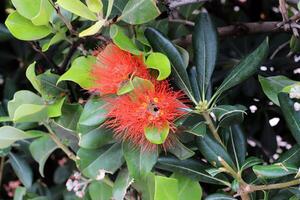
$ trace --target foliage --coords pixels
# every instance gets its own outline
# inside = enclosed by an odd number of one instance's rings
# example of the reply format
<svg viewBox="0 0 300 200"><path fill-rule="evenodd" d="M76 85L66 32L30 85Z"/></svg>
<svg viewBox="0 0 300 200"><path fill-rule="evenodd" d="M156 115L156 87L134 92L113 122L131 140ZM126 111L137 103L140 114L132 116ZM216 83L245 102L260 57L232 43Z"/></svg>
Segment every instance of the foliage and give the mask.
<svg viewBox="0 0 300 200"><path fill-rule="evenodd" d="M300 184L299 173L300 159L298 153L300 149L300 80L276 68L276 73L267 73L259 69L280 58L274 47L279 46L275 36L259 35L249 38L223 38L216 27L224 24L214 14L205 12L206 7L210 11L214 3L196 3L172 9L172 3L159 2L152 0L29 0L11 0L7 5L9 14L0 29L0 42L17 43L20 47L25 44L27 49L17 48L20 68L12 77L6 76L0 110L0 184L18 179L21 183L14 192L14 199L42 200L51 199L84 199L88 200L129 199L162 200L241 199L297 199L300 191L295 186ZM105 47L112 42L123 56L112 55L110 62L117 63L118 70L125 70L121 60L128 57L129 66L141 61L147 73L143 78L135 70L117 84L116 92L103 95L95 80L95 67L103 63ZM141 119L130 114L140 108L136 105L123 109L121 103L153 98L154 102L146 105L145 109L158 109L173 116L155 122L152 118ZM286 151L278 150L274 131L268 122L274 114L282 118L280 129L292 144ZM287 34L281 37L290 42L290 54L297 52L297 38ZM247 110L253 98L261 106L255 115ZM238 57L241 52L240 41L252 46ZM117 73L108 75L110 85L117 77ZM195 21L194 28L178 23ZM119 116L128 116L123 124L117 122ZM126 112L112 112L111 106ZM174 13L180 16L181 20L172 19ZM134 129L134 134L124 134ZM156 102L161 96L164 102ZM166 19L165 14L169 14L170 21ZM130 123L134 117L136 124ZM190 38L182 42L183 37ZM26 76L26 81L20 78Z"/></svg>

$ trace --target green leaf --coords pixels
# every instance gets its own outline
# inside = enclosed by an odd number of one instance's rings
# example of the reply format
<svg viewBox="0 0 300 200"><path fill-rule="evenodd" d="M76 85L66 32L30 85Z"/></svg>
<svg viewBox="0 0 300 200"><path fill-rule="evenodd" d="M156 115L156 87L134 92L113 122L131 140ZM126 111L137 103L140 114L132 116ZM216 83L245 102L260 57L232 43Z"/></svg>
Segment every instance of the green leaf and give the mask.
<svg viewBox="0 0 300 200"><path fill-rule="evenodd" d="M61 125L65 128L75 131L77 129L77 125L82 112L82 106L79 104L64 104L62 108L62 113L61 117L57 120L57 123Z"/></svg>
<svg viewBox="0 0 300 200"><path fill-rule="evenodd" d="M147 140L154 144L163 144L167 138L170 129L169 124L168 122L164 122L162 126L160 127L156 127L153 125L149 125L145 127L144 132L145 136Z"/></svg>
<svg viewBox="0 0 300 200"><path fill-rule="evenodd" d="M103 127L99 127L87 133L82 136L81 137L79 141L79 146L88 149L96 149L101 147L106 144L111 143L109 142L113 141L113 132L111 129L107 129Z"/></svg>
<svg viewBox="0 0 300 200"><path fill-rule="evenodd" d="M109 19L108 18L111 13L114 6L117 6L117 2L115 3L114 4L114 0L108 0L108 3L106 15L105 19Z"/></svg>
<svg viewBox="0 0 300 200"><path fill-rule="evenodd" d="M268 38L264 40L264 41L259 47L240 62L227 76L218 89L215 94L218 95L222 94L225 91L242 82L247 79L255 73L257 69L262 63L268 54L269 45Z"/></svg>
<svg viewBox="0 0 300 200"><path fill-rule="evenodd" d="M195 99L198 103L201 100L200 87L198 83L198 80L196 68L197 67L193 66L188 69L188 73L192 89L193 93L195 97Z"/></svg>
<svg viewBox="0 0 300 200"><path fill-rule="evenodd" d="M91 128L98 126L106 120L107 108L107 102L102 99L95 97L91 98L90 98L85 105L82 113L81 114L78 124L78 128L81 132L82 131L84 130L80 130L84 127L93 127Z"/></svg>
<svg viewBox="0 0 300 200"><path fill-rule="evenodd" d="M26 76L29 81L30 81L34 88L35 89L40 93L41 93L41 86L40 82L37 78L36 76L35 69L36 62L34 62L28 66L26 70Z"/></svg>
<svg viewBox="0 0 300 200"><path fill-rule="evenodd" d="M142 55L143 53L143 52L139 50L130 38L126 35L124 30L121 27L114 24L110 27L110 36L113 41L114 45L115 44L121 49L125 51L127 51L135 55Z"/></svg>
<svg viewBox="0 0 300 200"><path fill-rule="evenodd" d="M231 157L233 157L237 167L240 168L245 162L246 155L247 151L246 146L247 146L245 136L240 126L238 125L233 125L229 130L229 144L228 151L230 155L234 155Z"/></svg>
<svg viewBox="0 0 300 200"><path fill-rule="evenodd" d="M176 179L164 177L162 176L155 176L155 189L154 200L179 200L178 191L178 183Z"/></svg>
<svg viewBox="0 0 300 200"><path fill-rule="evenodd" d="M278 76L266 77L258 76L259 80L260 83L264 92L269 99L274 103L279 106L278 94L286 87L294 84L297 83L297 82L290 79L284 76Z"/></svg>
<svg viewBox="0 0 300 200"><path fill-rule="evenodd" d="M202 137L197 137L197 142L198 148L203 156L214 166L216 167L220 167L224 166L220 163L219 158L219 157L226 161L234 170L235 168L235 167L234 163L229 155L222 145L220 144L209 136L210 135L206 135Z"/></svg>
<svg viewBox="0 0 300 200"><path fill-rule="evenodd" d="M244 114L246 114L246 112L244 112L248 109L245 106L241 105L233 105L235 106L229 105L220 105L218 106L213 108L213 112L217 118L217 119L219 123L218 125L221 127L226 127L230 126L234 124L238 124L244 121Z"/></svg>
<svg viewBox="0 0 300 200"><path fill-rule="evenodd" d="M207 124L203 121L201 121L199 122L194 125L190 127L186 130L184 131L191 134L192 134L196 136L204 136L206 134Z"/></svg>
<svg viewBox="0 0 300 200"><path fill-rule="evenodd" d="M213 195L209 195L204 199L207 200L236 200L238 199L234 198L231 196L223 194L211 194Z"/></svg>
<svg viewBox="0 0 300 200"><path fill-rule="evenodd" d="M178 193L179 197L178 200L187 200L185 199L192 200L200 200L202 197L202 189L198 181L195 181L183 175L178 173L175 173L170 177L176 179L178 183Z"/></svg>
<svg viewBox="0 0 300 200"><path fill-rule="evenodd" d="M48 114L47 107L44 105L27 104L23 104L19 106L15 111L13 119L14 122L40 122L47 119L48 118Z"/></svg>
<svg viewBox="0 0 300 200"><path fill-rule="evenodd" d="M94 156L89 153L94 151L92 151L84 149L81 148L78 153L78 155L80 158L80 168L83 174L88 177L91 178L96 178L97 174L100 169L105 169L103 170L109 171L113 173L120 168L124 161L123 156L121 145L121 144L117 143L111 146L105 146L101 148L98 152L94 154ZM88 161L85 160L88 159Z"/></svg>
<svg viewBox="0 0 300 200"><path fill-rule="evenodd" d="M300 112L295 111L294 106L294 101L290 99L288 94L284 93L279 93L278 97L281 109L286 122L288 127L298 144L300 144Z"/></svg>
<svg viewBox="0 0 300 200"><path fill-rule="evenodd" d="M0 123L5 122L9 122L13 120L8 116L1 116L0 119Z"/></svg>
<svg viewBox="0 0 300 200"><path fill-rule="evenodd" d="M61 110L65 100L65 96L64 98L59 99L54 102L53 104L49 104L47 107L48 115L48 117L52 118L61 116L62 114Z"/></svg>
<svg viewBox="0 0 300 200"><path fill-rule="evenodd" d="M102 28L106 21L104 20L100 20L98 21L94 24L88 28L79 33L79 37L84 37L93 35L99 32L101 28Z"/></svg>
<svg viewBox="0 0 300 200"><path fill-rule="evenodd" d="M198 81L202 94L202 98L205 98L206 91L210 83L211 79L215 66L217 55L217 37L216 30L212 22L208 13L201 13L197 17L193 35L193 41L194 57L196 68Z"/></svg>
<svg viewBox="0 0 300 200"><path fill-rule="evenodd" d="M57 3L60 6L66 10L67 10L79 16L92 21L96 21L97 19L96 15L91 11L89 9L86 5L79 0L58 0Z"/></svg>
<svg viewBox="0 0 300 200"><path fill-rule="evenodd" d="M160 157L156 166L157 168L173 172L180 173L193 179L201 182L213 184L227 185L230 184L224 180L220 179L221 178L211 176L210 174L205 171L205 170L209 168L203 162L196 160L189 159L185 160L181 160L171 157Z"/></svg>
<svg viewBox="0 0 300 200"><path fill-rule="evenodd" d="M189 158L193 156L195 153L191 150L185 146L176 138L174 140L174 145L173 145L167 150L181 160L184 160Z"/></svg>
<svg viewBox="0 0 300 200"><path fill-rule="evenodd" d="M300 151L300 146L296 144L290 149L286 151L282 154L281 153L279 160L278 158L277 162L282 163L285 165L293 166L298 167L300 164L300 157L298 156Z"/></svg>
<svg viewBox="0 0 300 200"><path fill-rule="evenodd" d="M39 171L42 177L44 177L44 166L48 158L58 147L50 137L51 136L46 135L42 137L38 139L37 139L30 144L29 148L31 153L33 157L39 164Z"/></svg>
<svg viewBox="0 0 300 200"><path fill-rule="evenodd" d="M14 193L14 197L13 200L23 200L25 195L26 195L26 188L22 187L17 187Z"/></svg>
<svg viewBox="0 0 300 200"><path fill-rule="evenodd" d="M45 42L42 46L42 51L44 52L48 51L49 48L53 45L58 43L66 38L65 31L60 31L58 32L50 39Z"/></svg>
<svg viewBox="0 0 300 200"><path fill-rule="evenodd" d="M1 127L0 128L0 149L6 148L8 147L15 142L19 140L34 138L41 136L40 134L28 132L23 132L23 131L13 127L9 126L3 126Z"/></svg>
<svg viewBox="0 0 300 200"><path fill-rule="evenodd" d="M90 72L92 65L96 63L96 58L92 56L88 56L86 57L82 56L77 58L72 62L72 64L69 70L62 75L57 82L57 84L61 82L61 81L65 81L67 80L72 81L80 85L81 87L86 89L91 87L92 85L93 87L93 82L91 78Z"/></svg>
<svg viewBox="0 0 300 200"><path fill-rule="evenodd" d="M22 183L27 189L31 187L33 180L33 174L32 170L26 160L18 155L17 154L9 153L9 161L14 171Z"/></svg>
<svg viewBox="0 0 300 200"><path fill-rule="evenodd" d="M120 15L120 19L130 24L142 24L150 21L154 19L161 14L156 4L156 1L152 0L129 0L124 9L121 16Z"/></svg>
<svg viewBox="0 0 300 200"><path fill-rule="evenodd" d="M137 179L145 178L151 171L156 162L157 162L158 154L157 150L152 152L144 151L140 148L134 147L133 144L132 144L125 142L123 144L123 152L130 175L136 180Z"/></svg>
<svg viewBox="0 0 300 200"><path fill-rule="evenodd" d="M47 0L39 0L39 6L37 14L32 18L31 19L31 20L33 24L38 26L43 25L48 25L52 14L55 10L54 9L50 2ZM31 5L34 2L30 2ZM27 3L26 8L28 5Z"/></svg>
<svg viewBox="0 0 300 200"><path fill-rule="evenodd" d="M41 39L45 37L51 33L51 29L47 26L36 26L29 20L23 17L17 12L12 12L8 17L5 22L5 24L14 37L18 39L28 41Z"/></svg>
<svg viewBox="0 0 300 200"><path fill-rule="evenodd" d="M171 65L169 60L168 57L161 53L154 53L156 52L152 53L147 57L145 64L146 64L148 68L155 69L159 71L159 75L156 79L160 81L166 79L171 73Z"/></svg>
<svg viewBox="0 0 300 200"><path fill-rule="evenodd" d="M263 160L260 159L255 157L250 157L248 158L247 158L241 168L242 171L247 169L255 165L257 165L263 163Z"/></svg>
<svg viewBox="0 0 300 200"><path fill-rule="evenodd" d="M11 1L14 6L18 12L19 14L28 19L32 19L37 13L39 9L41 0L13 0Z"/></svg>
<svg viewBox="0 0 300 200"><path fill-rule="evenodd" d="M192 92L191 86L189 80L188 75L186 71L185 63L180 53L171 41L170 41L158 31L152 28L147 28L145 31L145 35L152 47L154 51L160 52L167 56L171 62L172 66L172 70L171 75L174 79L179 88L183 90L192 101L196 104L198 103L194 98Z"/></svg>
<svg viewBox="0 0 300 200"><path fill-rule="evenodd" d="M90 10L95 13L100 13L102 12L103 4L101 0L86 0L86 3L89 9Z"/></svg>
<svg viewBox="0 0 300 200"><path fill-rule="evenodd" d="M131 184L133 182L133 178L131 178L127 169L126 168L122 170L121 170L118 175L113 187L112 194L112 199L118 200L122 200L124 199L128 188Z"/></svg>
<svg viewBox="0 0 300 200"><path fill-rule="evenodd" d="M117 92L117 94L118 96L123 95L132 91L133 89L134 91L134 86L131 80L130 80L126 82L120 86Z"/></svg>
<svg viewBox="0 0 300 200"><path fill-rule="evenodd" d="M93 181L90 185L88 189L91 199L92 200L111 200L112 194L112 187L103 182L95 181Z"/></svg>
<svg viewBox="0 0 300 200"><path fill-rule="evenodd" d="M277 164L269 165L264 165L266 166L261 165L257 165L252 168L254 172L258 177L269 178L274 178L283 177L291 174L295 174L298 172L298 168L288 166L278 163Z"/></svg>

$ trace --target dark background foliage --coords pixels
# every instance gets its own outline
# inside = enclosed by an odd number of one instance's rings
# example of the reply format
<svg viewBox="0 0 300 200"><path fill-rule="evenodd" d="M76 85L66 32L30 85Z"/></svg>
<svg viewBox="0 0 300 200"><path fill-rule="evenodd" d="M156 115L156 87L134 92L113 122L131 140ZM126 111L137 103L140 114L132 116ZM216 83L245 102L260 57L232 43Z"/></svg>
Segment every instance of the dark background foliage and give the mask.
<svg viewBox="0 0 300 200"><path fill-rule="evenodd" d="M282 116L280 109L276 105L271 105L269 100L264 94L255 75L226 94L222 101L232 104L242 104L249 108L253 105L257 107L257 111L253 113L248 109L243 125L248 139L248 153L251 155L260 155L264 160L272 162L276 155L289 148L289 144L294 144L295 142L288 130ZM38 60L39 64L36 70L45 71L49 66L48 61L44 59L43 55L37 53L32 49L33 43L19 41L15 39L8 33L3 24L7 16L6 9L10 7L9 0L1 0L0 5L0 92L1 103L0 112L5 112L7 100L12 99L14 93L18 90L32 88L25 76L26 67L34 60ZM281 21L281 13L273 11L278 7L278 1L274 0L247 0L249 1L227 0L223 2L216 0L205 4L205 8L209 11L215 22L218 27L243 22L276 21ZM270 38L270 56L281 45L289 41L291 34L283 33L272 33L252 35L248 35L246 31L241 30L239 36L235 36L219 37L219 55L217 65L213 78L213 85L218 86L235 63L258 46L267 34ZM265 76L284 75L294 80L300 80L299 74L295 74L294 70L300 67L300 63L295 61L297 57L297 53L290 53L289 45L285 45L272 59L268 58L264 64L265 68L257 73ZM182 12L174 13L165 8L159 20L165 19L168 26L162 26L161 30L167 33L170 38L174 40L179 39L184 36L191 33L192 27L185 25L168 21L169 15L178 15L190 21L194 21L194 15L182 15L184 9L189 9L193 10L200 7L201 4L190 7L185 7L181 8ZM61 151L56 151L55 156L52 156L47 162L45 170L49 176L41 180L49 185L54 184L52 176L58 165L58 160L62 160ZM13 173L8 169L4 175L3 182L5 184L10 181L17 179ZM271 127L269 120L275 117L280 119L279 123L275 126ZM5 191L1 185L0 196L4 199L8 198ZM192 45L187 41L182 41L182 45L189 50ZM53 47L46 55L51 58L54 51L60 50ZM32 160L32 163L36 170L38 166ZM279 137L287 143L278 142ZM203 184L206 191L210 189Z"/></svg>

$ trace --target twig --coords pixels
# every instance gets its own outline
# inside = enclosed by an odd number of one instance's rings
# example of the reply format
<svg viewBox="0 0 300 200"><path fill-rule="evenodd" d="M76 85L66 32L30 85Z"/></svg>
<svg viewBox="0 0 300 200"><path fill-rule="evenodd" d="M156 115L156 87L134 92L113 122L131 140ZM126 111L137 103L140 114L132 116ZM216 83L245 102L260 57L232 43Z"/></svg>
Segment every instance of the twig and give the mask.
<svg viewBox="0 0 300 200"><path fill-rule="evenodd" d="M33 50L34 50L42 56L55 71L59 71L60 70L59 68L52 59L49 58L41 49L38 45L33 42L29 42L29 43L31 46Z"/></svg>
<svg viewBox="0 0 300 200"><path fill-rule="evenodd" d="M272 184L268 185L250 185L249 192L253 192L261 190L267 190L280 189L285 188L296 185L300 184L300 179L295 179L297 180L288 181L288 182Z"/></svg>
<svg viewBox="0 0 300 200"><path fill-rule="evenodd" d="M169 0L168 3L168 5L170 9L185 5L197 3L206 2L209 0Z"/></svg>
<svg viewBox="0 0 300 200"><path fill-rule="evenodd" d="M207 124L211 132L216 140L223 146L224 146L224 145L217 131L217 130L214 125L208 112L204 111L206 112L203 112L201 113Z"/></svg>
<svg viewBox="0 0 300 200"><path fill-rule="evenodd" d="M0 190L2 185L2 180L4 167L5 161L5 157L3 157L5 156L1 157L0 162Z"/></svg>
<svg viewBox="0 0 300 200"><path fill-rule="evenodd" d="M80 38L78 41L72 43L71 47L70 48L68 53L64 59L64 60L61 65L60 68L60 72L61 74L65 72L68 66L71 59L75 52L76 52L77 48L81 42Z"/></svg>
<svg viewBox="0 0 300 200"><path fill-rule="evenodd" d="M57 144L57 146L63 150L70 159L76 162L77 160L76 155L71 151L70 151L68 147L64 145L52 130L50 126L46 123L43 123L43 124L47 129L49 133L49 135L53 141Z"/></svg>

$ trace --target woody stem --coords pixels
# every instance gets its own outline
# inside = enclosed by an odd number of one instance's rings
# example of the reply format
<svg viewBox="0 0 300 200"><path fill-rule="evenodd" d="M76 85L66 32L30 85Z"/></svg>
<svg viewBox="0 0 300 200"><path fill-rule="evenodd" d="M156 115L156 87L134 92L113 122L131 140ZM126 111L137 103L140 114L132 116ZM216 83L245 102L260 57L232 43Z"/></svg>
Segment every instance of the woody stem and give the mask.
<svg viewBox="0 0 300 200"><path fill-rule="evenodd" d="M205 111L201 113L205 120L211 132L216 140L223 146L224 146L224 145L218 133L217 129L216 129L212 120L208 112L206 111Z"/></svg>

